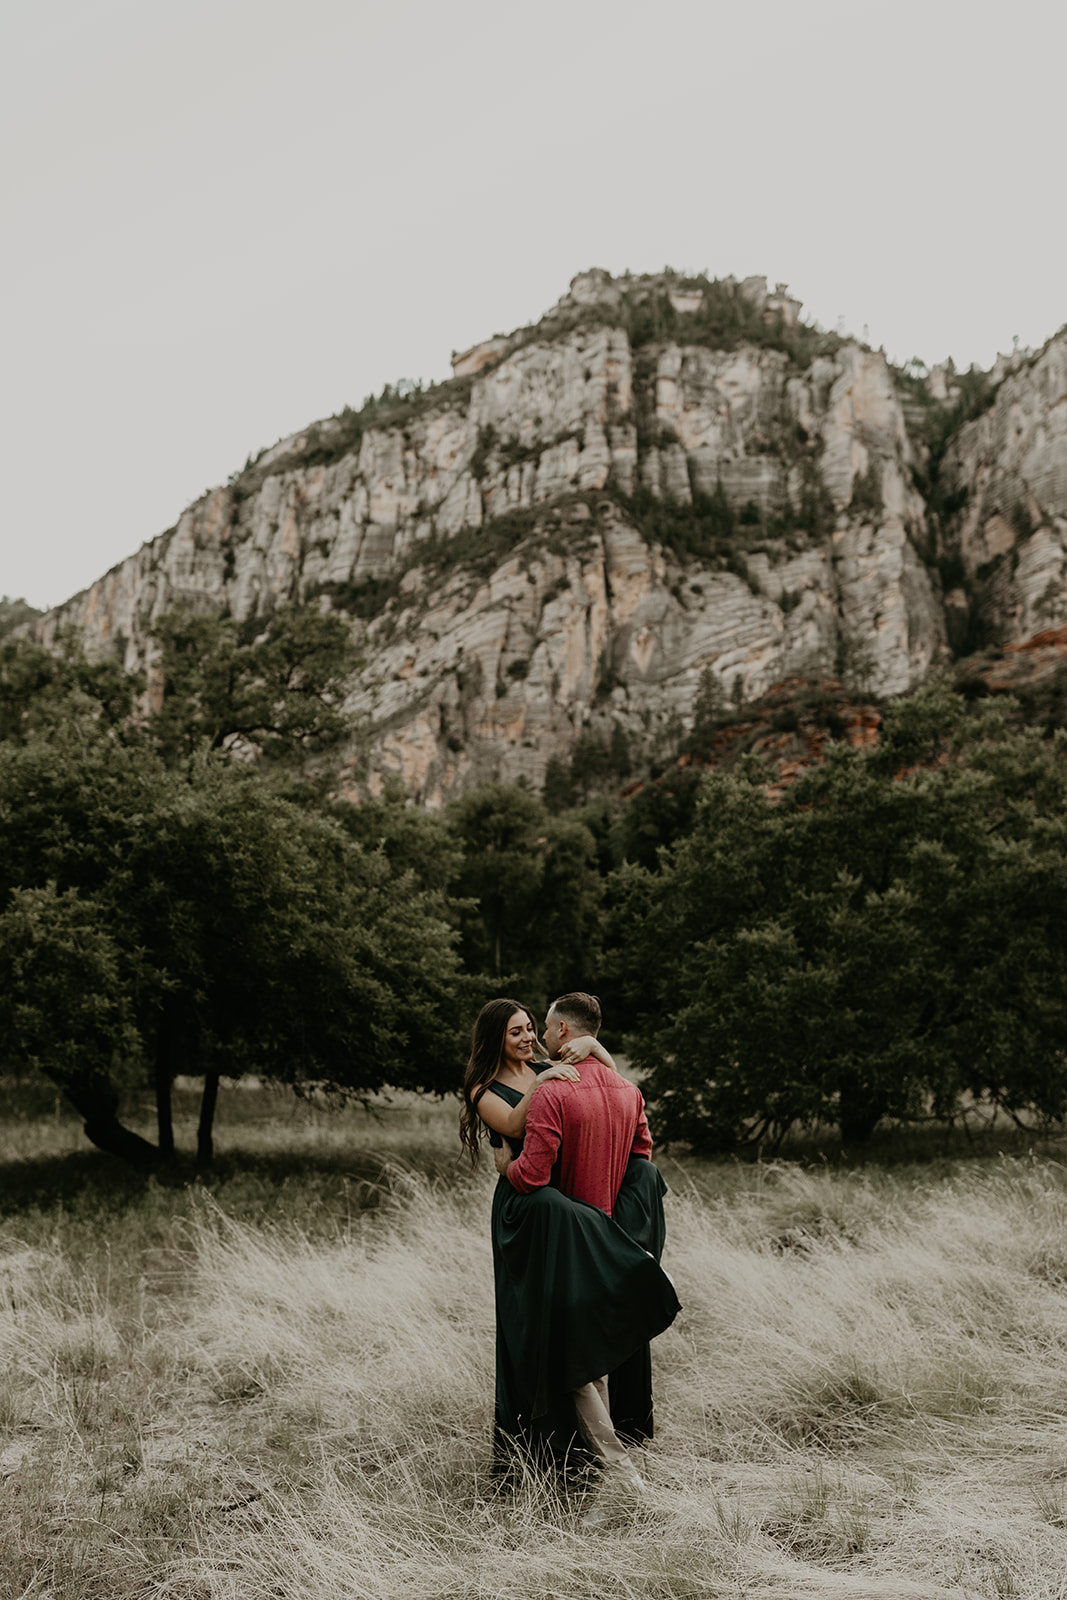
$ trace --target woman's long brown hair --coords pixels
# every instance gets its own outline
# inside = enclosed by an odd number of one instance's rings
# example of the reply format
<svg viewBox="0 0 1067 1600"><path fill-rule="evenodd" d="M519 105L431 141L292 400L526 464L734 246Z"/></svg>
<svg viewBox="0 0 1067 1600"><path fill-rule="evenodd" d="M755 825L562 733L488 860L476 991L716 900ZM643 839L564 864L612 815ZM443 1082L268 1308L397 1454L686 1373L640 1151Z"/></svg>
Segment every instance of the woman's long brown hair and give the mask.
<svg viewBox="0 0 1067 1600"><path fill-rule="evenodd" d="M479 1143L485 1127L477 1111L478 1103L503 1063L505 1042L508 1024L517 1011L528 1017L536 1032L536 1020L526 1006L516 1000L505 998L490 1000L483 1008L474 1024L470 1057L465 1072L462 1091L463 1103L460 1118L460 1141L470 1154L472 1168L478 1167Z"/></svg>

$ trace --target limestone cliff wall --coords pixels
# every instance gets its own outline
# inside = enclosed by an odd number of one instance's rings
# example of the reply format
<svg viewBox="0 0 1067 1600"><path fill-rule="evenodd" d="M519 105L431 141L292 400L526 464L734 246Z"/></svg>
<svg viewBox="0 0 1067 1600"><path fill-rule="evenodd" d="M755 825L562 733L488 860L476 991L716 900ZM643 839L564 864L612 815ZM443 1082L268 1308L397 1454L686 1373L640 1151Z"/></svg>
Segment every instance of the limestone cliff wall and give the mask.
<svg viewBox="0 0 1067 1600"><path fill-rule="evenodd" d="M1020 640L1067 621L1067 331L1064 327L1035 357L1015 362L981 415L960 427L948 445L941 471L942 485L953 509L946 520L945 545L961 559L964 584L948 598L954 605L976 609L991 638L1003 643Z"/></svg>
<svg viewBox="0 0 1067 1600"><path fill-rule="evenodd" d="M906 691L946 652L939 588L918 553L927 546L926 508L913 483L913 454L892 375L883 357L849 341L827 340L813 356L739 333L719 349L708 337L700 286L584 274L542 324L457 357L457 380L369 416L333 418L280 443L234 481L190 505L173 528L36 625L45 642L73 623L94 651L117 650L130 666L153 666L152 621L183 602L251 618L292 597L348 610L366 655L349 704L370 725L370 747L351 752L350 780L376 786L393 770L428 804L482 778L542 782L546 761L588 727L608 732L615 721L648 747L690 716L701 671L710 666L728 697L751 698L785 677L847 669L880 694ZM751 315L794 327L798 303L752 279L737 289ZM667 326L647 333L665 294Z"/></svg>

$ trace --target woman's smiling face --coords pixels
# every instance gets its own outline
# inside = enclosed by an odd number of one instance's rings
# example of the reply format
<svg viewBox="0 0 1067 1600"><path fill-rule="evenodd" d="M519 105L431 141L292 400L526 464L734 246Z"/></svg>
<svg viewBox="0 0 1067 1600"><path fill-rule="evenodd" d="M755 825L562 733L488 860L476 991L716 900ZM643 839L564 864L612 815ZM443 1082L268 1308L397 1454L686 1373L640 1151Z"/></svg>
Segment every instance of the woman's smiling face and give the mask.
<svg viewBox="0 0 1067 1600"><path fill-rule="evenodd" d="M521 1010L513 1013L507 1024L504 1041L504 1064L514 1071L521 1071L522 1067L530 1064L533 1059L536 1030L533 1022L526 1012Z"/></svg>

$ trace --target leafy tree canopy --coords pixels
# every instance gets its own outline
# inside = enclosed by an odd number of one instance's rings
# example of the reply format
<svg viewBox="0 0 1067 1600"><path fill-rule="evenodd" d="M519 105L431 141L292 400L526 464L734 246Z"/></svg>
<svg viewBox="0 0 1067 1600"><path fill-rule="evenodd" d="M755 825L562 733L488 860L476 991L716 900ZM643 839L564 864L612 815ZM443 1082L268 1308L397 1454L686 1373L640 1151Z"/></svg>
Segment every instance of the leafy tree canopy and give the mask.
<svg viewBox="0 0 1067 1600"><path fill-rule="evenodd" d="M91 663L72 634L61 639L59 651L51 651L21 637L0 640L0 742L21 742L74 720L97 721L115 729L129 720L144 682L138 675L128 673L113 659Z"/></svg>
<svg viewBox="0 0 1067 1600"><path fill-rule="evenodd" d="M488 784L472 790L448 808L448 821L462 856L452 888L469 903L462 913L462 951L469 971L488 971L502 982L507 976L516 982L530 1005L541 1008L558 992L588 987L599 961L599 916L602 886L593 834L577 816L550 817L541 799L521 787Z"/></svg>
<svg viewBox="0 0 1067 1600"><path fill-rule="evenodd" d="M1067 1109L1067 739L1012 733L998 714L970 721L958 699L934 688L888 711L884 743L871 753L838 746L773 806L753 774L706 779L693 831L660 857L659 874L631 863L613 877L609 918L619 932L616 967L635 1028L635 1060L651 1070L645 1092L655 1102L660 1135L714 1149L750 1140L774 1146L793 1124L836 1120L847 1142L866 1137L880 1117L952 1116L965 1096L983 1096L1015 1113L1027 1107L1057 1118Z"/></svg>
<svg viewBox="0 0 1067 1600"><path fill-rule="evenodd" d="M162 690L148 727L164 755L171 761L188 755L201 744L225 752L253 749L277 761L328 748L349 729L342 707L347 682L357 665L347 622L339 616L321 614L310 607L281 606L269 619L238 623L233 618L174 611L158 619L153 630L160 647L157 691Z"/></svg>
<svg viewBox="0 0 1067 1600"><path fill-rule="evenodd" d="M91 1098L90 1134L125 1155L130 1145L115 1125L116 1090L127 1070L148 1070L156 1083L162 1153L170 1148L169 1093L176 1071L235 1076L249 1069L279 1081L359 1095L389 1084L445 1090L455 1081L467 999L443 898L392 867L383 852L363 850L336 821L293 805L246 769L205 753L179 771L167 768L151 748L72 724L44 737L0 746L0 1045L7 1061L43 1070L84 1109Z"/></svg>
<svg viewBox="0 0 1067 1600"><path fill-rule="evenodd" d="M334 800L327 807L328 812L342 827L348 836L368 850L381 850L396 875L407 873L424 888L444 894L461 872L462 851L445 815L420 809L408 800L407 793L399 779L387 781L380 796L356 803L346 800Z"/></svg>

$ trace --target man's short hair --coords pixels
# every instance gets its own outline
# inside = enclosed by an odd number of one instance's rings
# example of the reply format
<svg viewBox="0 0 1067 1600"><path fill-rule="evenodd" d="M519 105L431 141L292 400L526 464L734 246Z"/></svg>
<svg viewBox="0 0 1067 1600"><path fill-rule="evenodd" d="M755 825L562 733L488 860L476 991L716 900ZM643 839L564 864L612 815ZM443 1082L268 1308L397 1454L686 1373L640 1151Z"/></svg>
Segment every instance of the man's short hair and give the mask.
<svg viewBox="0 0 1067 1600"><path fill-rule="evenodd" d="M595 1035L600 1028L602 1019L601 1008L598 998L594 995L582 992L571 992L560 997L553 1002L552 1008L570 1027Z"/></svg>

